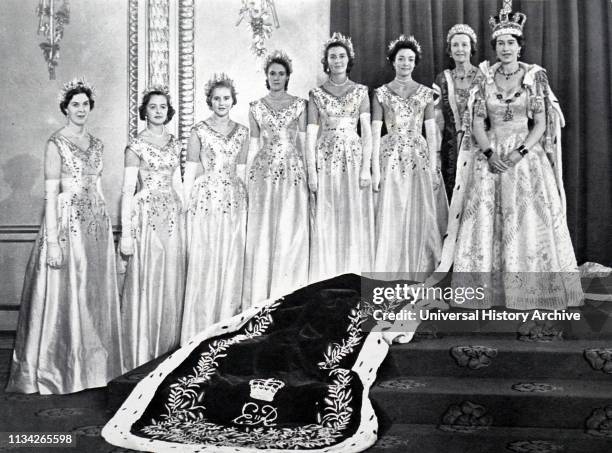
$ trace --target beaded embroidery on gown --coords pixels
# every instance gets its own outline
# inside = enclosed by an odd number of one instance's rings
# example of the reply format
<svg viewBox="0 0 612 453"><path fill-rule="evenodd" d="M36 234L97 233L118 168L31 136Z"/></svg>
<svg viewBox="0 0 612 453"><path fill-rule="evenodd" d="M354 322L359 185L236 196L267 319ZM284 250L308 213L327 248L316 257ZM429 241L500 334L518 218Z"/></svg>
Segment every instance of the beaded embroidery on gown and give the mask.
<svg viewBox="0 0 612 453"><path fill-rule="evenodd" d="M181 199L172 184L173 173L179 168L181 148L180 143L172 135L167 144L162 148L138 138L131 141L128 148L140 158L139 172L141 188L135 196L131 219L134 238L134 254L129 258L123 291L121 308L124 339L124 368L131 370L179 346L184 296L186 263L186 234Z"/></svg>
<svg viewBox="0 0 612 453"><path fill-rule="evenodd" d="M367 87L357 84L341 96L332 95L322 87L312 90L311 95L319 112L321 128L316 147L318 186L312 211L310 281L316 281L348 272L360 273L371 271L374 259L374 216L373 199L371 187L359 188L359 177L362 160L362 149L361 140L357 132L361 103L368 94Z"/></svg>
<svg viewBox="0 0 612 453"><path fill-rule="evenodd" d="M241 311L247 208L247 194L245 186L236 174L236 162L244 143L248 138L248 128L239 124L226 136L214 130L204 120L194 126L191 132L197 134L201 144L200 158L205 173L196 179L188 203L187 224L188 246L188 264L181 338L182 345L194 335L214 323L232 316Z"/></svg>
<svg viewBox="0 0 612 453"><path fill-rule="evenodd" d="M433 101L433 91L423 85L419 86L414 94L407 98L401 97L384 84L374 92L383 108L385 120L389 133L382 138L380 150L381 182L376 204L376 241L375 272L402 273L402 278L423 281L435 268L441 255L442 245L442 230L446 228L447 212L446 202L438 209L434 184L439 184L439 174L432 174L428 144L422 134L424 112L427 104Z"/></svg>
<svg viewBox="0 0 612 453"><path fill-rule="evenodd" d="M258 301L267 299L273 295L280 296L308 283L309 244L308 189L303 157L296 146L299 116L306 110L306 100L296 98L287 108L275 110L262 99L251 103L250 112L260 128L262 147L254 158L248 177L248 191L249 199L243 309Z"/></svg>
<svg viewBox="0 0 612 453"><path fill-rule="evenodd" d="M498 64L490 68L485 64L481 65L486 78L475 93L474 115L489 119L491 126L487 132L493 151L504 157L518 147L529 133L528 121L537 112L546 112L547 129L543 136L516 165L501 174L495 174L489 171L487 159L475 146L472 150L473 158L469 173L462 173L460 186L466 187L460 211L454 200L451 209L451 218L455 218L455 210L460 221L456 228L449 223L449 231L456 230L456 245L448 250L454 253L454 270L453 285L461 287L467 277L472 283L492 289L486 298L467 302L462 307L485 308L495 305L504 305L513 309L561 309L582 304L583 295L576 261L565 215L563 187L547 156L555 160L556 147L560 145L560 138L553 135L556 111L558 102L550 89L545 71L535 65L531 66L521 63L525 71L523 85L505 96L495 84L494 77Z"/></svg>
<svg viewBox="0 0 612 453"><path fill-rule="evenodd" d="M27 266L22 296L16 341L7 391L47 394L73 393L84 389L104 386L114 378L122 374L120 316L115 267L115 254L111 223L102 194L97 190L97 181L102 171L103 143L89 134L90 144L87 150L83 150L57 132L48 139L57 146L61 159L61 192L58 197L58 236L64 263L60 269L48 268L45 224L44 219Z"/></svg>

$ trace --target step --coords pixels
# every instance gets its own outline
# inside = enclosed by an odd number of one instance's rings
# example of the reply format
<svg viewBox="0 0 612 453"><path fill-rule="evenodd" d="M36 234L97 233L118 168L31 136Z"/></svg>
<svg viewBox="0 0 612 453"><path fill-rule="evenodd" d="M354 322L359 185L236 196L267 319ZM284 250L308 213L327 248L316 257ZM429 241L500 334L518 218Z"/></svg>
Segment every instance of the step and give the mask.
<svg viewBox="0 0 612 453"><path fill-rule="evenodd" d="M479 411L489 415L478 420L494 426L510 426L579 429L583 428L594 410L612 405L612 381L596 381L549 379L534 380L524 379L458 378L422 376L423 377L402 377L390 380L379 380L370 392L370 396L385 425L400 423L408 423L439 424L452 407L462 406L466 401L482 407ZM467 403L465 411L471 412Z"/></svg>
<svg viewBox="0 0 612 453"><path fill-rule="evenodd" d="M412 424L397 424L392 426L387 430L379 432L379 439L374 446L366 451L370 453L533 453L610 453L612 449L612 438L589 435L583 430L574 430L504 427L489 427L489 429L468 431L445 427L444 429L436 425Z"/></svg>
<svg viewBox="0 0 612 453"><path fill-rule="evenodd" d="M395 377L412 375L423 376L470 377L489 378L493 377L546 378L583 379L612 381L612 340L566 340L542 342L521 341L517 339L492 336L447 336L440 338L415 338L411 343L393 345L378 374L381 379L390 379Z"/></svg>

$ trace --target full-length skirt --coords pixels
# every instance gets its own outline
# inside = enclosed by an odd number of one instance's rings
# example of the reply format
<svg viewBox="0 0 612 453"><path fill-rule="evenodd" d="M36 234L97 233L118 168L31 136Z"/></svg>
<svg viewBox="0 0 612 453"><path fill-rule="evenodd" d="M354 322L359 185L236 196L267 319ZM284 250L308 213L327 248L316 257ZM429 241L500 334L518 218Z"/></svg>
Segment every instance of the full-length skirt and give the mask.
<svg viewBox="0 0 612 453"><path fill-rule="evenodd" d="M124 368L131 370L179 346L180 339L184 297L186 264L186 238L184 218L181 212L181 203L177 196L170 193L153 193L145 189L135 196L135 207L132 217L132 230L135 234L134 253L129 259L123 288L121 305L124 354Z"/></svg>
<svg viewBox="0 0 612 453"><path fill-rule="evenodd" d="M434 189L434 178L440 192L444 190L440 185L438 175L433 175L429 164L427 143L421 135L389 134L383 137L381 145L381 180L376 207L376 242L375 271L383 273L403 273L401 278L422 281L435 269L442 251L442 237L441 228L446 228L447 210L445 204L439 207Z"/></svg>
<svg viewBox="0 0 612 453"><path fill-rule="evenodd" d="M58 226L64 264L58 269L48 268L44 221L27 266L22 296L16 341L7 391L48 394L60 394L76 392L84 389L104 386L112 379L122 374L120 315L115 266L115 255L111 224L101 198L82 198L77 194L62 192L58 198Z"/></svg>
<svg viewBox="0 0 612 453"><path fill-rule="evenodd" d="M483 308L502 304L513 309L560 309L581 304L583 297L577 265L553 169L541 145L537 144L514 166L500 174L490 173L486 158L480 153L475 158L465 197L463 210L455 248L453 286L477 285L488 288L486 297L465 302L464 307ZM488 132L492 148L503 157L523 143L526 133L509 134L500 138L493 132Z"/></svg>
<svg viewBox="0 0 612 453"><path fill-rule="evenodd" d="M308 191L305 178L296 181L297 176L290 176L276 181L272 178L258 178L249 184L249 199L244 291L243 300L244 309L258 301L285 294L306 284L308 280L309 244Z"/></svg>
<svg viewBox="0 0 612 453"><path fill-rule="evenodd" d="M190 338L208 326L237 314L241 309L246 228L246 191L243 184L237 180L230 182L223 180L217 180L213 177L201 176L195 183L187 219L188 245L188 265L181 339L181 344L185 344Z"/></svg>
<svg viewBox="0 0 612 453"><path fill-rule="evenodd" d="M323 134L317 143L318 188L311 207L311 259L309 277L310 281L314 282L349 272L358 273L371 272L374 259L374 207L371 187L360 188L359 181L362 151L359 136L355 133Z"/></svg>

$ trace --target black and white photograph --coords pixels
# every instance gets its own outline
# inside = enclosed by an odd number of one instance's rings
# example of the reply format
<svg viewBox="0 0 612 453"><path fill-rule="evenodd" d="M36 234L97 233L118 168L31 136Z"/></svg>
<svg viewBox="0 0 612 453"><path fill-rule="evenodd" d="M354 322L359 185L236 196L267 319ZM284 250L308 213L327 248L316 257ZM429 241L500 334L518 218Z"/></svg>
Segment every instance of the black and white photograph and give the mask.
<svg viewBox="0 0 612 453"><path fill-rule="evenodd" d="M2 109L0 119L0 452L358 453L612 453L612 0L1 0Z"/></svg>

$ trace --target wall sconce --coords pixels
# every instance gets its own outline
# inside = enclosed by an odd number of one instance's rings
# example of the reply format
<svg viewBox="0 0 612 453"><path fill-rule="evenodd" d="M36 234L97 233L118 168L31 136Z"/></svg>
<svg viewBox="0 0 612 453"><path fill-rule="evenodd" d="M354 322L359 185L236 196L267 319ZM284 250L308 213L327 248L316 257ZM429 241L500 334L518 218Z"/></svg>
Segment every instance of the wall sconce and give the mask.
<svg viewBox="0 0 612 453"><path fill-rule="evenodd" d="M252 39L251 50L259 59L266 55L265 41L270 37L274 27L279 28L280 26L274 0L242 0L242 7L239 13L239 19L235 26L238 26L244 19L250 27L252 32Z"/></svg>
<svg viewBox="0 0 612 453"><path fill-rule="evenodd" d="M48 67L50 81L55 79L55 67L57 66L59 57L59 43L63 37L64 25L69 23L69 9L68 0L40 0L39 4L36 11L39 21L37 34L42 35L47 39L39 45L43 51L43 54Z"/></svg>

